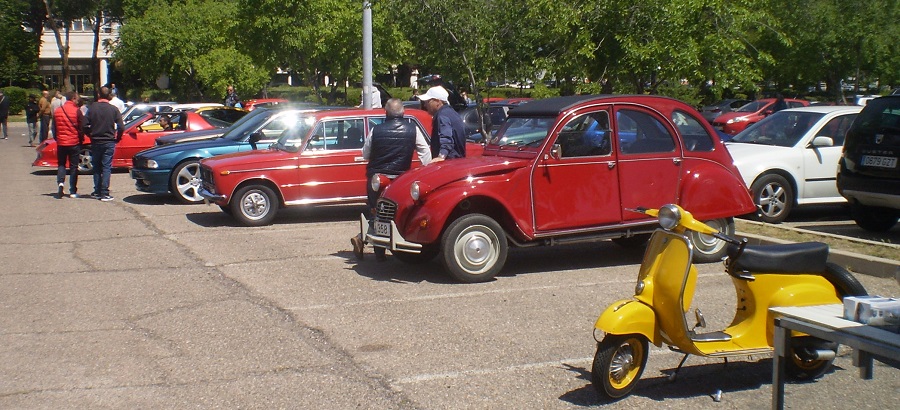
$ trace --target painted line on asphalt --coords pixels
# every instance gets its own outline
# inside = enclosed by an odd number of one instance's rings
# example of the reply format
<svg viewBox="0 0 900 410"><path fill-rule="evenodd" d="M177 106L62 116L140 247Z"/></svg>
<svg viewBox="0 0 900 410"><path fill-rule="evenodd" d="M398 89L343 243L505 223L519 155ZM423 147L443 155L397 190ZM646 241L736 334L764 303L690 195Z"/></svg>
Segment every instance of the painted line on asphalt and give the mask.
<svg viewBox="0 0 900 410"><path fill-rule="evenodd" d="M427 301L499 294L519 293L537 291L558 289L590 287L613 284L634 283L634 278L622 279L624 280L607 281L566 285L541 286L521 288L502 289L498 289L479 291L428 295L406 298L398 298L380 299L330 304L322 304L306 306L295 306L286 308L287 310L298 311L304 311L330 309L358 306L365 306L387 304ZM698 274L699 277L719 276L723 273L718 273Z"/></svg>

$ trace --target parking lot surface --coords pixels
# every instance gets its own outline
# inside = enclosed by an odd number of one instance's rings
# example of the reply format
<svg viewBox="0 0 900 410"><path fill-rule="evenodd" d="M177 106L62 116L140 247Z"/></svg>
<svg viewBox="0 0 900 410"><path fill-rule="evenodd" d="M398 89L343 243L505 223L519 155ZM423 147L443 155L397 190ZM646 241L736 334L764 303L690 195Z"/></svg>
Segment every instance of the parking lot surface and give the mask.
<svg viewBox="0 0 900 410"><path fill-rule="evenodd" d="M30 168L34 150L25 146L24 124L11 124L11 139L0 142L0 183L7 195L0 212L0 409L94 408L565 409L593 407L600 404L589 380L595 345L591 332L598 313L614 300L631 297L641 254L609 243L513 250L502 274L493 282L466 285L453 282L436 263L408 266L389 256L386 263L375 262L370 250L363 262L355 260L348 239L357 232L361 205L292 209L281 212L272 226L253 228L238 226L215 206L177 204L174 198L137 193L127 172L113 173L111 193L117 200L107 203L89 199L55 199L55 173ZM647 369L632 396L603 408L758 409L771 405L772 358L763 356L727 362L691 357L673 383L666 378L682 357L652 345ZM787 385L785 402L793 409L894 408L900 396L900 371L877 363L874 380L861 380L845 348L832 371L816 382ZM718 263L700 266L700 282L694 305L701 308L713 328L728 325L735 303L731 284ZM858 275L871 294L900 296L896 279ZM80 176L79 192L90 193L91 176Z"/></svg>

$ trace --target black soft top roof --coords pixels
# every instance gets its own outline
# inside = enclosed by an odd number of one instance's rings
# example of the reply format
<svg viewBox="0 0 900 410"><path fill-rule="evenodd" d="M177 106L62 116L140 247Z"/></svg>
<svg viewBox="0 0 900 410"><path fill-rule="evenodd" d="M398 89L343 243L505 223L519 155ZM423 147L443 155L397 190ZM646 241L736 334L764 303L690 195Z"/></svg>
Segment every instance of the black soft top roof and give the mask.
<svg viewBox="0 0 900 410"><path fill-rule="evenodd" d="M556 117L560 113L570 108L587 100L599 99L608 96L604 95L575 95L571 96L558 97L529 101L509 111L509 117Z"/></svg>

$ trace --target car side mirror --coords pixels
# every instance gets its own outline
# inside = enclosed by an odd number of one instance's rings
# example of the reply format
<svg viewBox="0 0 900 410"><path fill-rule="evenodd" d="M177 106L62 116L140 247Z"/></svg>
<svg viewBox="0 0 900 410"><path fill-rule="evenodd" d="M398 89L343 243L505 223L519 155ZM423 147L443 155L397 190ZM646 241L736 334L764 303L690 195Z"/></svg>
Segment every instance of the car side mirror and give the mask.
<svg viewBox="0 0 900 410"><path fill-rule="evenodd" d="M770 109L766 110L762 113L766 116L768 116L774 113L774 111Z"/></svg>
<svg viewBox="0 0 900 410"><path fill-rule="evenodd" d="M554 159L557 160L561 159L562 151L561 145L557 143L558 144L553 144L550 150L549 156Z"/></svg>
<svg viewBox="0 0 900 410"><path fill-rule="evenodd" d="M252 133L249 138L249 143L254 144L258 142L262 139L263 135L261 131L257 131L257 132Z"/></svg>
<svg viewBox="0 0 900 410"><path fill-rule="evenodd" d="M816 136L812 141L810 145L813 147L827 147L834 146L834 142L831 137L823 136Z"/></svg>

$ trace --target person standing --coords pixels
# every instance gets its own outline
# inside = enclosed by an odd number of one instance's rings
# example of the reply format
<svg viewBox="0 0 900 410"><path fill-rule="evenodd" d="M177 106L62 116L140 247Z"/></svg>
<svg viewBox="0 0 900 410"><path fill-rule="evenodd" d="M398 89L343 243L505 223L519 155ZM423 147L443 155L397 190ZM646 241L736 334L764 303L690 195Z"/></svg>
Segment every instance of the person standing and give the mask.
<svg viewBox="0 0 900 410"><path fill-rule="evenodd" d="M233 86L229 85L227 88L227 92L224 98L223 103L226 107L240 107L240 98L236 93Z"/></svg>
<svg viewBox="0 0 900 410"><path fill-rule="evenodd" d="M72 91L67 93L65 103L54 112L54 133L57 143L57 158L58 162L57 177L58 190L57 195L58 200L63 197L65 179L68 169L69 181L69 197L77 198L77 187L79 156L81 146L84 140L83 128L84 118L79 106L80 99L77 93Z"/></svg>
<svg viewBox="0 0 900 410"><path fill-rule="evenodd" d="M39 107L40 131L39 143L43 143L49 136L49 131L51 116L52 113L48 90L42 90L42 96L38 103Z"/></svg>
<svg viewBox="0 0 900 410"><path fill-rule="evenodd" d="M34 148L34 140L37 138L38 128L37 124L38 120L39 110L40 110L34 95L29 95L28 101L25 108L26 122L28 126L29 145Z"/></svg>
<svg viewBox="0 0 900 410"><path fill-rule="evenodd" d="M121 113L113 105L109 104L110 92L109 87L101 87L97 101L91 104L84 122L85 130L88 130L91 141L91 148L93 172L94 188L91 197L97 198L103 201L110 201L114 200L109 191L112 161L116 143L120 141L124 132L124 126Z"/></svg>
<svg viewBox="0 0 900 410"><path fill-rule="evenodd" d="M371 231L374 220L374 209L380 192L372 189L370 181L375 174L382 174L391 179L395 178L410 168L414 152L416 152L422 165L427 165L431 160L431 151L427 140L418 127L409 121L404 120L404 107L402 101L392 97L385 104L386 117L384 122L373 127L365 140L362 150L362 157L368 160L366 171L367 203L367 211ZM357 259L362 259L365 242L360 233L350 239ZM385 249L380 247L375 247L374 251L377 261L386 261Z"/></svg>
<svg viewBox="0 0 900 410"><path fill-rule="evenodd" d="M122 114L125 110L125 105L124 101L119 98L118 97L114 89L113 90L112 88L111 93L112 98L111 98L109 103L116 107L119 111Z"/></svg>
<svg viewBox="0 0 900 410"><path fill-rule="evenodd" d="M64 104L65 98L60 90L56 90L55 93L50 102L51 107L50 114L50 124L49 129L51 133L55 139L55 134L52 133L55 129L54 120L54 114L56 110Z"/></svg>
<svg viewBox="0 0 900 410"><path fill-rule="evenodd" d="M443 86L432 86L426 93L419 96L423 106L433 117L433 130L431 136L431 146L432 162L438 162L447 159L462 158L466 156L466 143L465 128L461 117L449 104L449 93Z"/></svg>
<svg viewBox="0 0 900 410"><path fill-rule="evenodd" d="M5 95L3 90L0 88L0 131L2 131L2 139L8 139L8 126L9 104L9 98Z"/></svg>

